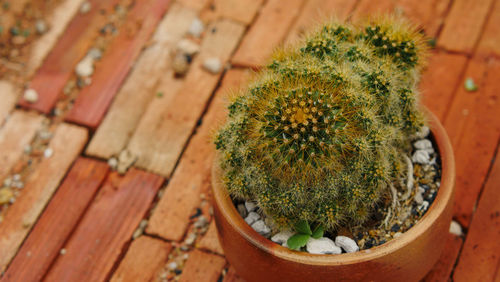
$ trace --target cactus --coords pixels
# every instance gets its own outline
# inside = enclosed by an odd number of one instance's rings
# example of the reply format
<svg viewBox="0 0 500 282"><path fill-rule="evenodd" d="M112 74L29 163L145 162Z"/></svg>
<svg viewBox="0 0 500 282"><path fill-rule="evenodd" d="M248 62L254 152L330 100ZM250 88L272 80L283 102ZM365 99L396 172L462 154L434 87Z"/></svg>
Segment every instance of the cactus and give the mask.
<svg viewBox="0 0 500 282"><path fill-rule="evenodd" d="M308 36L296 46L280 49L275 52L270 63L245 90L240 91L231 101L228 120L218 133L215 142L219 155L219 163L223 171L223 180L232 197L255 200L266 214L283 226L289 226L301 220L320 224L331 231L340 226L356 226L366 221L375 205L390 194L389 185L404 173L404 156L410 149L409 138L424 125L423 115L419 110L417 84L426 50L423 38L414 27L401 19L384 18L357 25L331 23L323 26Z"/></svg>

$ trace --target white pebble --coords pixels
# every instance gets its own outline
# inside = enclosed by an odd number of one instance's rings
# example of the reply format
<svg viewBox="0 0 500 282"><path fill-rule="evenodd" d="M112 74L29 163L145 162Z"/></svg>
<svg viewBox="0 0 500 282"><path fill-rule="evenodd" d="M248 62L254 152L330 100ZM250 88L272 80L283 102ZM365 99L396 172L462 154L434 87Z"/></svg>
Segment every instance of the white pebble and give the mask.
<svg viewBox="0 0 500 282"><path fill-rule="evenodd" d="M457 236L462 236L463 234L462 228L460 224L457 222L453 220L452 221L450 225L449 232Z"/></svg>
<svg viewBox="0 0 500 282"><path fill-rule="evenodd" d="M418 206L419 210L423 211L427 210L429 206L429 202L427 201L423 201L423 202L419 207Z"/></svg>
<svg viewBox="0 0 500 282"><path fill-rule="evenodd" d="M33 89L28 89L24 92L23 99L30 103L34 103L38 101L38 93Z"/></svg>
<svg viewBox="0 0 500 282"><path fill-rule="evenodd" d="M434 149L431 141L427 139L424 139L414 142L414 147L418 150L422 150L426 151L430 154L432 154L434 153Z"/></svg>
<svg viewBox="0 0 500 282"><path fill-rule="evenodd" d="M173 270L177 269L177 265L178 266L176 262L172 262L168 264L168 268L169 270Z"/></svg>
<svg viewBox="0 0 500 282"><path fill-rule="evenodd" d="M66 248L65 250L64 248L60 250L60 254L63 255L65 255L67 251L66 252Z"/></svg>
<svg viewBox="0 0 500 282"><path fill-rule="evenodd" d="M413 164L414 163L425 164L429 164L430 162L430 156L428 152L424 150L418 150L416 151L415 151L412 157Z"/></svg>
<svg viewBox="0 0 500 282"><path fill-rule="evenodd" d="M86 2L83 2L80 8L80 13L84 14L88 13L91 9L91 3L88 1L84 1Z"/></svg>
<svg viewBox="0 0 500 282"><path fill-rule="evenodd" d="M52 148L48 148L44 150L44 157L46 158L50 158L53 154L53 150Z"/></svg>
<svg viewBox="0 0 500 282"><path fill-rule="evenodd" d="M417 204L420 205L422 204L424 200L423 198L423 194L425 191L426 190L421 187L418 187L418 191L417 189L414 199Z"/></svg>
<svg viewBox="0 0 500 282"><path fill-rule="evenodd" d="M344 236L337 236L335 239L335 244L340 247L345 251L348 253L356 252L359 251L359 247L358 246L354 240L348 237Z"/></svg>
<svg viewBox="0 0 500 282"><path fill-rule="evenodd" d="M203 32L204 28L204 24L203 23L200 19L197 18L193 20L189 28L188 33L193 36L196 37L200 37Z"/></svg>
<svg viewBox="0 0 500 282"><path fill-rule="evenodd" d="M428 136L430 133L430 128L427 126L423 126L420 131L415 134L415 138L418 139L422 139L428 137Z"/></svg>
<svg viewBox="0 0 500 282"><path fill-rule="evenodd" d="M330 239L326 237L324 237L317 239L311 238L309 239L306 245L306 249L308 253L315 254L341 254L341 249Z"/></svg>
<svg viewBox="0 0 500 282"><path fill-rule="evenodd" d="M94 48L96 47L92 48L88 51L87 56L93 59L93 60L97 60L101 59L102 55L102 51L98 48Z"/></svg>
<svg viewBox="0 0 500 282"><path fill-rule="evenodd" d="M46 32L47 31L47 27L46 23L42 20L37 20L35 24L35 28L37 32L37 33L42 34Z"/></svg>
<svg viewBox="0 0 500 282"><path fill-rule="evenodd" d="M415 142L414 142L413 146L417 149L422 149L420 150L431 148L433 147L431 141L427 139L421 139L423 140L419 140Z"/></svg>
<svg viewBox="0 0 500 282"><path fill-rule="evenodd" d="M75 69L76 74L81 77L86 77L92 75L94 70L93 65L93 61L92 57L88 56L86 56L83 60L78 63Z"/></svg>
<svg viewBox="0 0 500 282"><path fill-rule="evenodd" d="M245 207L249 213L250 212L254 211L258 208L257 207L256 203L249 201L245 201Z"/></svg>
<svg viewBox="0 0 500 282"><path fill-rule="evenodd" d="M259 220L257 221L251 225L252 228L261 235L266 237L270 235L271 230L264 222L263 220Z"/></svg>
<svg viewBox="0 0 500 282"><path fill-rule="evenodd" d="M116 168L118 164L118 160L117 159L113 157L114 158L110 158L108 161L108 165L113 169L117 169Z"/></svg>
<svg viewBox="0 0 500 282"><path fill-rule="evenodd" d="M258 215L256 212L250 212L246 218L245 217L245 221L246 221L248 225L251 225L255 222L260 219L259 213Z"/></svg>
<svg viewBox="0 0 500 282"><path fill-rule="evenodd" d="M289 238L295 234L295 233L289 230L285 230L278 233L271 237L271 241L280 244L286 243Z"/></svg>
<svg viewBox="0 0 500 282"><path fill-rule="evenodd" d="M222 64L220 60L220 59L214 57L212 58L207 58L203 63L203 67L208 71L214 74L216 74L220 72L222 68Z"/></svg>
<svg viewBox="0 0 500 282"><path fill-rule="evenodd" d="M188 39L182 39L177 45L177 51L181 53L190 56L192 56L199 52L200 48L199 45Z"/></svg>

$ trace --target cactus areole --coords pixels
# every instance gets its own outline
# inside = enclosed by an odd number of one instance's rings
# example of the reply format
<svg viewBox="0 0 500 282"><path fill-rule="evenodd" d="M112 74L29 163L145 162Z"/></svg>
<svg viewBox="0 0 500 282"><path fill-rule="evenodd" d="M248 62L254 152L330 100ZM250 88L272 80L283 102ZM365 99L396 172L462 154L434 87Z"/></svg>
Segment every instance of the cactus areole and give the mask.
<svg viewBox="0 0 500 282"><path fill-rule="evenodd" d="M419 108L417 86L426 49L421 35L410 25L400 19L386 18L368 22L364 25L326 24L308 36L296 46L276 51L270 64L262 70L248 88L237 93L231 102L227 121L217 134L215 143L220 155L219 162L223 172L223 181L232 197L255 200L268 216L284 227L301 220L323 225L329 231L338 227L359 225L368 219L373 208L385 197L390 197L389 185L405 174L404 157L410 150L410 139L425 123Z"/></svg>

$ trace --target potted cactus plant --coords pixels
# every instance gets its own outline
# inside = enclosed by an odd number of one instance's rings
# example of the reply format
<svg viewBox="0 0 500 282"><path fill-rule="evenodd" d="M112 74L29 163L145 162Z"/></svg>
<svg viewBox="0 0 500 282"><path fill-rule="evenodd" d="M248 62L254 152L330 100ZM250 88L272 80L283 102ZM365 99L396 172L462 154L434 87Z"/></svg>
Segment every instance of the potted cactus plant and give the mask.
<svg viewBox="0 0 500 282"><path fill-rule="evenodd" d="M417 84L425 61L426 49L423 37L415 28L402 19L382 18L358 25L330 23L321 27L295 46L284 48L276 51L270 64L262 70L251 84L231 100L228 119L217 135L215 142L218 151L212 174L216 222L222 246L229 261L240 275L250 281L406 280L420 280L438 259L450 221L454 181L454 159L449 141L439 121L418 103ZM307 242L331 234L339 234L362 228L366 225L396 217L395 204L411 205L407 199L419 193L417 187L413 187L413 168L410 162L415 136L421 135L429 125L440 169L440 187L431 206L423 213L414 226L376 246L355 252L336 254L312 254L303 251ZM277 231L290 230L294 233L284 244L274 243L247 223L234 205L240 200L255 204L261 216L265 216ZM425 153L412 159L426 158Z"/></svg>

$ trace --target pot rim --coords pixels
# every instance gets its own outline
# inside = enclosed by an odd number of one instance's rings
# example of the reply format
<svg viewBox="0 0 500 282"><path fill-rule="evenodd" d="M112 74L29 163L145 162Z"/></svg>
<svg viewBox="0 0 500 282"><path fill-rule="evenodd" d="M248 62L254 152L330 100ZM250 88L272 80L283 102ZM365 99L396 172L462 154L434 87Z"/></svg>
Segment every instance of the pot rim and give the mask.
<svg viewBox="0 0 500 282"><path fill-rule="evenodd" d="M262 236L250 227L239 214L222 182L220 175L222 171L216 160L213 165L212 174L213 198L223 215L231 226L243 237L253 245L267 253L278 257L282 259L304 264L315 265L326 265L331 266L353 264L378 258L394 252L410 244L413 240L421 235L434 224L445 209L448 202L452 199L455 182L455 165L453 151L450 141L445 130L435 115L423 106L423 108L428 120L431 132L434 137L441 160L442 167L441 184L435 199L423 217L411 228L400 236L378 246L352 253L345 253L337 255L327 254L310 254L305 252L295 251L277 244Z"/></svg>

